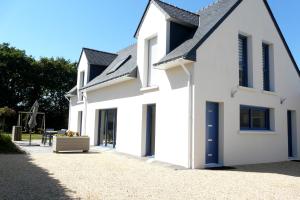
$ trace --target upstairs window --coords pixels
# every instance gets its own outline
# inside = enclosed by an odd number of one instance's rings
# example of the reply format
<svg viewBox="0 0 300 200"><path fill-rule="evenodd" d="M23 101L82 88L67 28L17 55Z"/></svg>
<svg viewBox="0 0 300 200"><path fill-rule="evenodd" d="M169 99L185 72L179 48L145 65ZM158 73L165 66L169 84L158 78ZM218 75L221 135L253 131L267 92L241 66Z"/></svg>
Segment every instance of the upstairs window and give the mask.
<svg viewBox="0 0 300 200"><path fill-rule="evenodd" d="M148 48L147 69L146 68L147 72L146 81L147 87L153 86L152 79L153 64L158 61L157 56L157 37L155 37L153 38L148 40L148 45L147 43Z"/></svg>
<svg viewBox="0 0 300 200"><path fill-rule="evenodd" d="M262 46L262 50L263 64L263 89L266 91L270 91L270 53L269 49L270 49L268 44L264 44L263 42Z"/></svg>
<svg viewBox="0 0 300 200"><path fill-rule="evenodd" d="M79 89L83 87L84 87L85 72L83 70L81 73L80 71L80 75L79 79L80 77L79 82ZM83 94L80 90L79 95L79 100L82 101L83 101Z"/></svg>
<svg viewBox="0 0 300 200"><path fill-rule="evenodd" d="M81 72L80 73L80 78L79 82L80 80L79 85L81 89L84 85L85 72L83 71Z"/></svg>
<svg viewBox="0 0 300 200"><path fill-rule="evenodd" d="M240 129L243 130L270 130L270 109L266 108L256 107L240 105Z"/></svg>
<svg viewBox="0 0 300 200"><path fill-rule="evenodd" d="M240 35L239 36L239 72L239 85L241 86L248 87L248 53L247 49L248 43L247 37Z"/></svg>

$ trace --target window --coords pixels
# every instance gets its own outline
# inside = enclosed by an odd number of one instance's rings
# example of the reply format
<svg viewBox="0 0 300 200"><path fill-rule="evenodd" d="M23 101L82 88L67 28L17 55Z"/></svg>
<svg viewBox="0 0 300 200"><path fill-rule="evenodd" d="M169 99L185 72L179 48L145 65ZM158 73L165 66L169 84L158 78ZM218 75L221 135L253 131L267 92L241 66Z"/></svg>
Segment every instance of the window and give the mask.
<svg viewBox="0 0 300 200"><path fill-rule="evenodd" d="M243 130L270 130L270 109L267 108L255 107L241 105L240 108L240 129Z"/></svg>
<svg viewBox="0 0 300 200"><path fill-rule="evenodd" d="M80 73L80 87L81 89L84 85L85 72L83 71L81 72Z"/></svg>
<svg viewBox="0 0 300 200"><path fill-rule="evenodd" d="M148 60L147 67L147 72L146 81L147 87L153 86L152 85L152 77L153 64L158 61L157 56L157 37L151 38L153 39L148 40L148 55L147 62Z"/></svg>
<svg viewBox="0 0 300 200"><path fill-rule="evenodd" d="M269 45L263 43L262 46L262 52L263 56L262 54L263 60L263 89L267 91L270 91L270 61L269 57L270 57L269 49Z"/></svg>
<svg viewBox="0 0 300 200"><path fill-rule="evenodd" d="M79 89L83 87L84 87L85 72L83 70L81 73L80 71L80 74L79 87L80 85ZM80 101L83 101L83 94L80 90L79 97Z"/></svg>
<svg viewBox="0 0 300 200"><path fill-rule="evenodd" d="M248 87L248 60L247 43L247 37L240 35L239 36L239 85L241 86Z"/></svg>

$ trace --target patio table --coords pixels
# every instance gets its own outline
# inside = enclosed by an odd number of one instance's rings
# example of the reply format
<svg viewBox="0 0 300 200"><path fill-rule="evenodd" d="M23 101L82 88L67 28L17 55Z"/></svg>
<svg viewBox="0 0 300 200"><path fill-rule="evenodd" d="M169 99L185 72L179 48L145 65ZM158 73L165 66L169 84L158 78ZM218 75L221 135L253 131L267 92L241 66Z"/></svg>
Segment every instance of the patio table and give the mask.
<svg viewBox="0 0 300 200"><path fill-rule="evenodd" d="M53 136L54 135L58 133L58 131L50 130L46 130L45 133L44 137L43 135L43 139L42 143L45 145L47 142L47 137L49 137L49 146L53 145L52 144L52 140Z"/></svg>

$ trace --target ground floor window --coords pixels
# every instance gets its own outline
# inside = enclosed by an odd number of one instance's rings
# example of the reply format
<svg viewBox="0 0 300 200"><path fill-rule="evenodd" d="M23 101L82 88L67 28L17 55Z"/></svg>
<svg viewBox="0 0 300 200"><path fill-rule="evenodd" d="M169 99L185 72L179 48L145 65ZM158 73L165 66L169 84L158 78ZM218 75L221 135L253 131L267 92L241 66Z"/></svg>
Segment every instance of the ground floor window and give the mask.
<svg viewBox="0 0 300 200"><path fill-rule="evenodd" d="M270 130L270 109L268 108L257 107L241 105L240 108L240 129L243 130Z"/></svg>

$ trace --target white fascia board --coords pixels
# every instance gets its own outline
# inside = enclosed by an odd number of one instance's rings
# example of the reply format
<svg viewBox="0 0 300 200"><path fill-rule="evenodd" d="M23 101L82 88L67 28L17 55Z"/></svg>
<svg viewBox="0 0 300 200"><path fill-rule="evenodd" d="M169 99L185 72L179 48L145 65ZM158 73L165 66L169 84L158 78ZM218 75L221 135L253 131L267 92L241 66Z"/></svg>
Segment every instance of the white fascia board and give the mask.
<svg viewBox="0 0 300 200"><path fill-rule="evenodd" d="M178 58L178 59L173 60L169 62L160 64L160 65L154 67L155 69L166 70L176 67L180 67L183 63L184 65L192 63L195 61L187 60L182 58Z"/></svg>

